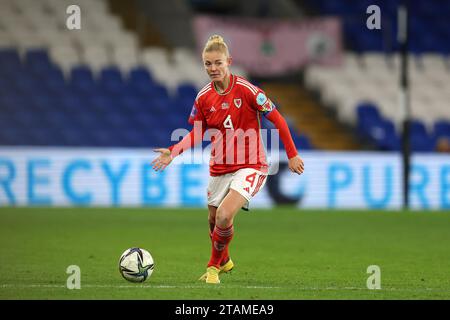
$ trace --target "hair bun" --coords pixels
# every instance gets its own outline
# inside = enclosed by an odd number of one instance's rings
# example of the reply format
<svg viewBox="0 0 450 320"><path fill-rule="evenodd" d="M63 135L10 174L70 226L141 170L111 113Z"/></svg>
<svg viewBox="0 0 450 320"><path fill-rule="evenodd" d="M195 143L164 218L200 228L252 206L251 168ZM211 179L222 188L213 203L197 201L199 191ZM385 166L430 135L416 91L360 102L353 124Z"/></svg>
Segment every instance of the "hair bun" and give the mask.
<svg viewBox="0 0 450 320"><path fill-rule="evenodd" d="M208 40L208 42L215 43L224 43L224 40L222 36L215 34L211 36L210 36Z"/></svg>
<svg viewBox="0 0 450 320"><path fill-rule="evenodd" d="M224 40L222 36L215 34L210 36L204 48L203 52L207 52L216 51L223 52L227 57L231 56L229 54L228 47Z"/></svg>

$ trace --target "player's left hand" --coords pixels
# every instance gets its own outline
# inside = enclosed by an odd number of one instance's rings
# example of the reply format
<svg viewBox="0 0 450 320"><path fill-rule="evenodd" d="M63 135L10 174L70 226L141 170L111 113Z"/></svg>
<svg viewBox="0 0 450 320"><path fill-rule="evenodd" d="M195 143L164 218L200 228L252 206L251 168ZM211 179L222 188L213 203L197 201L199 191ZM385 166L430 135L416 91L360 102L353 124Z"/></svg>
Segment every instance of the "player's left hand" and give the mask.
<svg viewBox="0 0 450 320"><path fill-rule="evenodd" d="M156 171L162 171L171 163L172 159L171 152L169 149L163 148L157 148L159 149L154 149L155 152L159 152L161 154L156 158L151 162L151 163L153 167L152 168Z"/></svg>
<svg viewBox="0 0 450 320"><path fill-rule="evenodd" d="M289 169L294 173L301 174L304 172L304 163L302 159L301 159L299 155L296 155L296 156L290 159L289 158L288 165Z"/></svg>

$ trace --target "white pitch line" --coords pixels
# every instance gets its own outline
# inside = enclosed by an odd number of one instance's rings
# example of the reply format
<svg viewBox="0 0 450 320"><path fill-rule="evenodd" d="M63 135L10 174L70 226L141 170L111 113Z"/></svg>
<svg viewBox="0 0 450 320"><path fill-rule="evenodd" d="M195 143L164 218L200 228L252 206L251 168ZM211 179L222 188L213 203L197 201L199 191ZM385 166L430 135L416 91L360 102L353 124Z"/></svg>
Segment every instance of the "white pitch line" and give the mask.
<svg viewBox="0 0 450 320"><path fill-rule="evenodd" d="M262 286L249 286L229 285L210 287L203 285L187 285L183 286L177 285L106 285L94 285L90 284L86 285L81 284L81 289L86 288L115 288L152 289L199 289L212 288L245 289L277 289L307 291L363 291L380 292L384 291L413 292L445 292L450 293L450 290L434 288L383 288L376 290L372 290L362 287L301 287L288 286L286 287ZM66 285L46 284L1 284L0 288L66 288Z"/></svg>
<svg viewBox="0 0 450 320"><path fill-rule="evenodd" d="M81 284L81 288L131 288L154 289L195 289L208 288L203 285L188 285L184 286L174 285L173 286L169 285L85 285ZM63 285L39 284L1 284L0 288L67 288ZM258 289L281 289L284 287L259 286L227 286L227 288L235 288Z"/></svg>

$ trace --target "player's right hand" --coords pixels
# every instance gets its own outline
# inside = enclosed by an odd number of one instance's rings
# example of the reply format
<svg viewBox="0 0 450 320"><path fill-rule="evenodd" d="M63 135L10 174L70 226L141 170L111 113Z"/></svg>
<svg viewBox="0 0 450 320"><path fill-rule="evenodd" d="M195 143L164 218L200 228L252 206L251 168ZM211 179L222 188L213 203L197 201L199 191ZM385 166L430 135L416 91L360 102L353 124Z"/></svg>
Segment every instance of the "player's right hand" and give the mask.
<svg viewBox="0 0 450 320"><path fill-rule="evenodd" d="M169 149L165 148L159 148L152 150L161 154L151 162L152 166L152 168L156 171L162 171L171 163L172 159L171 152Z"/></svg>
<svg viewBox="0 0 450 320"><path fill-rule="evenodd" d="M303 173L304 171L304 163L300 156L298 155L296 155L296 156L288 160L288 166L291 172L299 174L299 175Z"/></svg>

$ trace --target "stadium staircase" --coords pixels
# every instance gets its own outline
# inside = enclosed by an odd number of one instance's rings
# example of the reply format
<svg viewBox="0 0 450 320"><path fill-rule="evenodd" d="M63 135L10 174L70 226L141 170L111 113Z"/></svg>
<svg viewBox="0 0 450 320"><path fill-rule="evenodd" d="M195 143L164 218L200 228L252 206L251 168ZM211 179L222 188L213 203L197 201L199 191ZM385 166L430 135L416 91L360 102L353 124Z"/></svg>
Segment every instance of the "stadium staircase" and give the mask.
<svg viewBox="0 0 450 320"><path fill-rule="evenodd" d="M162 36L169 47L180 47L194 49L195 45L194 36L191 24L193 13L187 1L169 0L160 1L158 0L136 0L130 2L135 2L140 14L144 16L149 21L151 21L153 27L157 29ZM131 1L123 1L127 3Z"/></svg>
<svg viewBox="0 0 450 320"><path fill-rule="evenodd" d="M164 47L168 46L160 33L150 20L146 18L140 10L135 1L112 0L108 0L108 2L111 13L121 18L124 28L138 35L140 45L143 47L149 46Z"/></svg>
<svg viewBox="0 0 450 320"><path fill-rule="evenodd" d="M261 85L268 95L268 96L273 97L282 110L283 115L287 117L289 122L291 120L301 133L309 137L311 143L316 149L329 150L359 150L364 149L354 137L349 129L335 119L333 115L325 108L316 101L312 94L298 84L289 84L273 82L268 82Z"/></svg>

